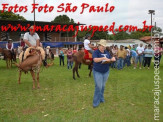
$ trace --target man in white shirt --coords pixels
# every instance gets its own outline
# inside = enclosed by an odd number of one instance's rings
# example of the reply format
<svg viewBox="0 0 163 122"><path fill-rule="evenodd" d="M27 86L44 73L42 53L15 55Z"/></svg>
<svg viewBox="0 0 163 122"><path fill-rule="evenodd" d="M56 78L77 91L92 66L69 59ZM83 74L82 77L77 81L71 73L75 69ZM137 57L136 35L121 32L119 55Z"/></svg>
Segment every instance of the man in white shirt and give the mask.
<svg viewBox="0 0 163 122"><path fill-rule="evenodd" d="M137 58L137 62L136 60L137 64L139 61L139 67L141 70L141 66L143 57L144 50L142 42L139 47L136 48L136 51L138 55Z"/></svg>
<svg viewBox="0 0 163 122"><path fill-rule="evenodd" d="M27 32L24 34L24 38L25 46L24 51L29 47L35 47L40 46L40 38L36 32L35 33L34 26L32 26L29 28L29 32ZM43 61L44 66L48 66L47 65L46 59L44 60Z"/></svg>
<svg viewBox="0 0 163 122"><path fill-rule="evenodd" d="M91 37L91 35L87 34L84 41L84 47L88 52L92 54L93 52L92 48L95 48L91 45L90 41Z"/></svg>
<svg viewBox="0 0 163 122"><path fill-rule="evenodd" d="M31 47L31 46L35 47L39 46L40 42L39 39L40 41L40 39L37 33L35 32L34 27L35 26L31 26L29 29L29 32L26 32L24 35L24 40L26 47Z"/></svg>

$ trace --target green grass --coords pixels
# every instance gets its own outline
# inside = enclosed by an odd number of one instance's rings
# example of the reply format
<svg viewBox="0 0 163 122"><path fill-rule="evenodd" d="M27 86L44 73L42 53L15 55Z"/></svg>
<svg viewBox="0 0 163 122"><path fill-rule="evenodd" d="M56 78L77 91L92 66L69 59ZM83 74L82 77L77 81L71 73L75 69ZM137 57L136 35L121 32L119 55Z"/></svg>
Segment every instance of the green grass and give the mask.
<svg viewBox="0 0 163 122"><path fill-rule="evenodd" d="M89 72L86 66L82 65L82 69L78 71L81 77L74 80L72 78L72 70L68 70L66 66L59 66L58 58L56 57L54 66L47 69L42 68L40 75L40 84L41 88L36 90L32 90L32 79L30 73L22 76L20 86L17 82L18 78L18 71L16 67L10 69L6 69L5 61L0 60L0 121L5 122L63 122L119 122L152 122L154 113L153 102L154 101L153 96L154 82L153 84L154 76L153 69L148 70L146 69L138 70L140 69L133 70L133 67L125 68L121 71L113 69L110 70L110 75L106 85L104 97L105 97L105 103L100 104L100 106L96 108L92 108L92 103L94 91L94 82L93 77L88 77ZM163 120L163 104L162 106L163 101L162 94L160 97L160 120ZM162 80L163 78L163 59L161 63L160 74ZM160 81L160 89L163 89L163 83Z"/></svg>

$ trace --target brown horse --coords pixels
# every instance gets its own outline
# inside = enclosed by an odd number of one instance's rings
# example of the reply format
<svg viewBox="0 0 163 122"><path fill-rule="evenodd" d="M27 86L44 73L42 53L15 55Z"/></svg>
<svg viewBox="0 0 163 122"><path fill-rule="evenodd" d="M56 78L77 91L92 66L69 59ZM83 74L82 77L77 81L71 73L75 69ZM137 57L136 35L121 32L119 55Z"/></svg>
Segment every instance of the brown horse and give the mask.
<svg viewBox="0 0 163 122"><path fill-rule="evenodd" d="M76 79L75 76L75 71L77 75L77 77L81 78L80 77L78 71L79 64L81 63L87 65L89 65L90 73L89 71L89 76L90 78L93 66L93 61L84 59L85 54L84 50L81 50L77 52L78 53L73 54L73 60L75 63L75 65L73 69L73 79L75 80ZM106 49L110 54L112 58L113 55L110 47L106 47ZM106 63L108 63L107 61Z"/></svg>
<svg viewBox="0 0 163 122"><path fill-rule="evenodd" d="M12 61L15 61L16 63L16 54L14 53L13 55L12 52L9 50L0 48L0 53L2 53L2 56L3 54L5 61L6 59L6 64L7 68L11 68L12 66Z"/></svg>
<svg viewBox="0 0 163 122"><path fill-rule="evenodd" d="M84 59L85 54L84 50L81 50L76 53L72 55L72 58L75 63L75 65L73 69L73 79L75 80L76 79L75 76L75 71L77 75L77 77L81 78L80 77L78 71L79 64L81 63L87 65L89 65L90 69L89 76L91 76L92 69L93 63L91 60L88 60Z"/></svg>
<svg viewBox="0 0 163 122"><path fill-rule="evenodd" d="M19 78L18 83L20 84L21 75L22 71L25 73L27 73L29 70L31 74L33 79L33 89L35 89L35 80L36 82L35 72L37 75L37 87L40 88L39 81L39 76L40 68L42 64L42 60L45 59L45 51L40 47L36 47L38 48L29 48L25 51L24 55L24 59L22 62L22 58L23 52L20 54L19 58L20 62L19 64L15 64L19 69Z"/></svg>

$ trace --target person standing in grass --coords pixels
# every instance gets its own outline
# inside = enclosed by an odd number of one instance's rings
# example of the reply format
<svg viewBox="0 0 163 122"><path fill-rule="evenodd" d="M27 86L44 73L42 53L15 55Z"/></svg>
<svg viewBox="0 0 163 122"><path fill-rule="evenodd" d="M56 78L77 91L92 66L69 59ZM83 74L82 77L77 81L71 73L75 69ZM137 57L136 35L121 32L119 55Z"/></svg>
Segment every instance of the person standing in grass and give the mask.
<svg viewBox="0 0 163 122"><path fill-rule="evenodd" d="M109 63L112 63L110 62L115 61L115 60L114 56L112 59L108 51L104 50L106 49L106 40L101 39L99 43L98 49L94 51L93 56L93 74L95 85L95 89L93 101L93 108L98 107L101 102L104 102L104 94L105 84L109 76L109 71L110 73L109 67ZM102 63L103 62L105 63Z"/></svg>
<svg viewBox="0 0 163 122"><path fill-rule="evenodd" d="M124 60L126 57L126 52L122 45L121 44L120 48L117 53L117 66L118 70L124 69L123 68Z"/></svg>
<svg viewBox="0 0 163 122"><path fill-rule="evenodd" d="M136 66L137 54L135 50L131 50L131 54L134 67L135 70L136 68Z"/></svg>
<svg viewBox="0 0 163 122"><path fill-rule="evenodd" d="M139 47L136 48L136 51L138 55L137 58L137 65L138 63L139 61L139 69L141 69L142 59L143 61L143 56L144 50L142 42Z"/></svg>
<svg viewBox="0 0 163 122"><path fill-rule="evenodd" d="M142 66L144 66L145 60L145 54L143 52L143 55ZM148 47L148 45L145 45L144 51L145 53L145 51Z"/></svg>
<svg viewBox="0 0 163 122"><path fill-rule="evenodd" d="M62 48L61 48L59 56L60 62L60 67L62 62L63 66L64 66L64 53Z"/></svg>
<svg viewBox="0 0 163 122"><path fill-rule="evenodd" d="M151 45L149 44L147 49L144 51L145 57L144 67L145 69L146 65L148 65L148 69L149 69L152 57L153 57L154 53L154 52Z"/></svg>
<svg viewBox="0 0 163 122"><path fill-rule="evenodd" d="M112 50L113 55L116 59L117 57L118 48L117 45L115 45ZM116 68L117 67L116 64L117 66L116 62L113 62L111 65L112 68Z"/></svg>
<svg viewBox="0 0 163 122"><path fill-rule="evenodd" d="M68 70L70 67L72 69L73 64L72 57L73 52L71 48L68 48L67 55L67 66Z"/></svg>

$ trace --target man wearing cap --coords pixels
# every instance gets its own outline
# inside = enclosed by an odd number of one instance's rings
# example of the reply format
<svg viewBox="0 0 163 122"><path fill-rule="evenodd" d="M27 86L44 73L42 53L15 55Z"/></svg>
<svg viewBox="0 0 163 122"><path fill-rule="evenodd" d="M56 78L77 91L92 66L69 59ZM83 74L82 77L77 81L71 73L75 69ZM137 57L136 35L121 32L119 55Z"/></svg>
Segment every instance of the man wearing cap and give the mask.
<svg viewBox="0 0 163 122"><path fill-rule="evenodd" d="M91 45L90 41L91 35L90 34L86 34L84 42L84 47L89 53L93 54L93 52L92 48L93 48L95 47Z"/></svg>
<svg viewBox="0 0 163 122"><path fill-rule="evenodd" d="M13 60L16 61L16 58L14 58L15 55L14 50L14 46L12 42L12 39L8 39L8 43L6 45L6 49L10 51L11 55ZM5 59L7 57L4 57L4 61Z"/></svg>
<svg viewBox="0 0 163 122"><path fill-rule="evenodd" d="M24 38L25 46L24 51L29 47L35 47L40 46L40 38L36 32L35 33L34 26L32 26L29 28L29 32L27 32L24 34ZM48 65L47 64L46 60L43 60L43 61L44 66Z"/></svg>
<svg viewBox="0 0 163 122"><path fill-rule="evenodd" d="M12 51L13 50L13 46L12 39L8 39L8 43L6 45L6 49Z"/></svg>
<svg viewBox="0 0 163 122"><path fill-rule="evenodd" d="M109 76L109 63L110 63L115 61L115 57L110 58L112 57L111 56L107 50L106 49L106 40L101 39L99 43L97 44L99 45L97 50L94 51L93 56L93 75L95 83L95 89L93 101L93 106L94 108L98 106L99 106L99 104L104 102L104 92L105 84Z"/></svg>

